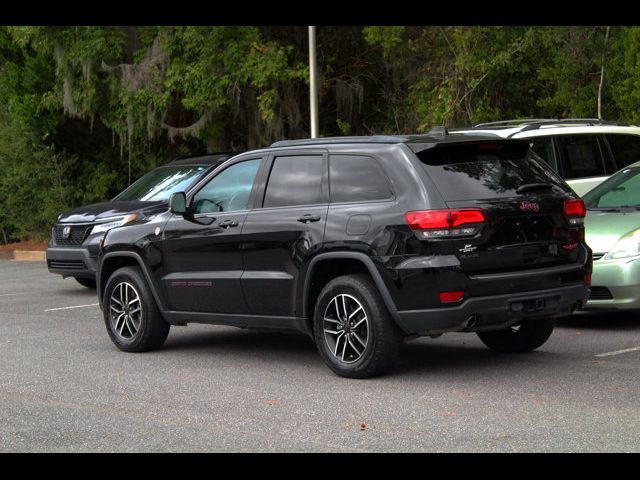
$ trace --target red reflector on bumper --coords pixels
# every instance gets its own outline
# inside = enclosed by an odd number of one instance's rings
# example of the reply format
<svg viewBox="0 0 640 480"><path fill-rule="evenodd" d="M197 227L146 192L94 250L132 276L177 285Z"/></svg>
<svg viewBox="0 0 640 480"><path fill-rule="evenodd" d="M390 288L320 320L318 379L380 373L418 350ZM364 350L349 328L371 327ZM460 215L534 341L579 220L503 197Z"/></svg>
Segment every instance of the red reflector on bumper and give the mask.
<svg viewBox="0 0 640 480"><path fill-rule="evenodd" d="M443 303L452 302L456 302L460 301L463 297L464 295L464 291L454 291L450 292L440 292L439 296L440 298L440 302Z"/></svg>

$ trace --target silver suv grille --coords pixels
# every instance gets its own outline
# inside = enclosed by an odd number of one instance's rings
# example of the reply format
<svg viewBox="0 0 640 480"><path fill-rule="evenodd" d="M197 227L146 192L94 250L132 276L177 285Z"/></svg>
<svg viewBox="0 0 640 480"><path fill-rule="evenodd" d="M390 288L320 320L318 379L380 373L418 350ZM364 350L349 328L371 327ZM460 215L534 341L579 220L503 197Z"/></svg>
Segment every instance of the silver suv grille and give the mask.
<svg viewBox="0 0 640 480"><path fill-rule="evenodd" d="M65 225L56 225L54 229L55 244L63 246L80 246L88 236L94 225L83 225L79 226ZM64 228L69 228L68 236L64 234Z"/></svg>

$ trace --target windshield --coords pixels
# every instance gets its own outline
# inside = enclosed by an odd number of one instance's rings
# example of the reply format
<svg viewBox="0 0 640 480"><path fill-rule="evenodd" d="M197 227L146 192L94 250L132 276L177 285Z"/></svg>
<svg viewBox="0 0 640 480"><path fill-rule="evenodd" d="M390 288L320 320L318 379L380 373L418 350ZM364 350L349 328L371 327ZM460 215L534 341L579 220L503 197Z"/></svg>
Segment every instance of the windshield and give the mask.
<svg viewBox="0 0 640 480"><path fill-rule="evenodd" d="M178 166L167 166L158 168L148 173L139 179L113 199L115 201L159 201L168 200L172 193L185 191L205 169L205 166L193 166L182 165Z"/></svg>
<svg viewBox="0 0 640 480"><path fill-rule="evenodd" d="M616 209L628 207L640 208L640 168L626 168L611 177L583 196L584 201L588 209Z"/></svg>

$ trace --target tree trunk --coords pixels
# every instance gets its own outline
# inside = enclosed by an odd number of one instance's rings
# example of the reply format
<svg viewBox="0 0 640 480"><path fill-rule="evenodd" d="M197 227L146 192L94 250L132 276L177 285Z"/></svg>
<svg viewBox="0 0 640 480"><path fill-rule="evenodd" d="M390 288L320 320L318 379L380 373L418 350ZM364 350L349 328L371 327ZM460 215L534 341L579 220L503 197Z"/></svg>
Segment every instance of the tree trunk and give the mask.
<svg viewBox="0 0 640 480"><path fill-rule="evenodd" d="M601 120L603 119L602 114L602 95L604 79L604 74L605 64L607 49L607 42L610 30L610 26L607 26L604 42L603 52L602 59L600 80L598 92L598 105L597 103L598 111L598 119Z"/></svg>

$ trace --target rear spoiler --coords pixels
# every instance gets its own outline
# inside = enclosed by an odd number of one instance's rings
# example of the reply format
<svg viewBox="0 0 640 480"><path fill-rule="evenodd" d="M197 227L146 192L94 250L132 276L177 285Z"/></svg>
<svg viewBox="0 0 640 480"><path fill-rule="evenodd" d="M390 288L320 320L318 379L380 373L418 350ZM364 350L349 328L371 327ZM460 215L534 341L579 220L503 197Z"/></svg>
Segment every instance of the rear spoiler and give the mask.
<svg viewBox="0 0 640 480"><path fill-rule="evenodd" d="M485 144L525 144L529 147L529 141L525 139L509 139L501 137L492 138L482 137L477 137L466 135L461 135L451 134L447 136L445 141L437 142L414 142L405 144L416 154L432 149L440 147L445 148L455 146L469 146Z"/></svg>

